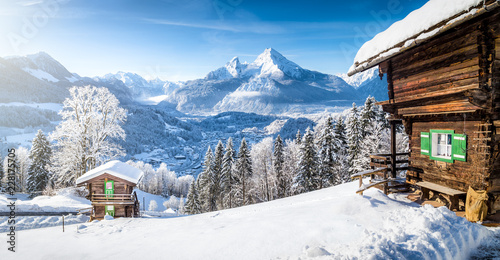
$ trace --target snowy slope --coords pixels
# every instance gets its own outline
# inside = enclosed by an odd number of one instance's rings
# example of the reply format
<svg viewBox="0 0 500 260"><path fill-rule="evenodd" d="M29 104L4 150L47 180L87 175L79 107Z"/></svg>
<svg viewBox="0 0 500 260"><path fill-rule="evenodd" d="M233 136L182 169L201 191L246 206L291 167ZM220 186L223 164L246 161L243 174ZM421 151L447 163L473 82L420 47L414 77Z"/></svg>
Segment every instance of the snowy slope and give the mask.
<svg viewBox="0 0 500 260"><path fill-rule="evenodd" d="M470 223L444 208L421 207L398 197L387 197L377 190L370 190L362 196L354 194L358 184L354 182L335 187L270 202L228 210L178 218L137 219L125 218L83 224L68 227L65 233L56 228L20 231L18 237L21 245L13 256L17 259L100 259L105 258L152 259L359 259L467 259L471 252L484 240L492 236L492 232L479 225Z"/></svg>

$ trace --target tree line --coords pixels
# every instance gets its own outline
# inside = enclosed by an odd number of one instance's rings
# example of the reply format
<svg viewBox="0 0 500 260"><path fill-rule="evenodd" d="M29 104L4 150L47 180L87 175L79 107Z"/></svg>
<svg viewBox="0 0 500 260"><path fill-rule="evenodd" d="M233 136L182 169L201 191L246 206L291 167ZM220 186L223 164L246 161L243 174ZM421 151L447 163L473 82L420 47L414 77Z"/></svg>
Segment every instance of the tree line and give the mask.
<svg viewBox="0 0 500 260"><path fill-rule="evenodd" d="M314 129L308 128L303 135L299 130L293 140L283 140L279 134L275 139L268 137L255 144L250 148L243 137L237 153L230 137L225 145L220 140L214 150L209 146L205 155L203 170L190 185L185 210L188 214L194 214L236 207L267 201L316 190L350 181L350 175L368 169L370 160L368 155L378 153L388 153L390 144L389 127L387 116L377 104L373 97L368 97L363 107L358 107L354 104L344 115L340 115L335 119L329 116L320 122ZM400 149L406 150L408 138L399 130Z"/></svg>

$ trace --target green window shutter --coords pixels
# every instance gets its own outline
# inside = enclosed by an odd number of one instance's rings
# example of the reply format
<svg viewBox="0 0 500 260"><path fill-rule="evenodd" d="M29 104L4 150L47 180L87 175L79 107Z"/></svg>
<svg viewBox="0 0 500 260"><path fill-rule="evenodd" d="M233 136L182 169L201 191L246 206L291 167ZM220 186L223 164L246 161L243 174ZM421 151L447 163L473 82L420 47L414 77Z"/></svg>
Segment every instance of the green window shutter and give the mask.
<svg viewBox="0 0 500 260"><path fill-rule="evenodd" d="M428 155L430 155L430 136L429 132L422 132L420 133L421 145L421 154Z"/></svg>
<svg viewBox="0 0 500 260"><path fill-rule="evenodd" d="M452 140L452 159L460 161L466 161L466 153L467 145L466 141L467 139L466 135L460 134L454 134Z"/></svg>

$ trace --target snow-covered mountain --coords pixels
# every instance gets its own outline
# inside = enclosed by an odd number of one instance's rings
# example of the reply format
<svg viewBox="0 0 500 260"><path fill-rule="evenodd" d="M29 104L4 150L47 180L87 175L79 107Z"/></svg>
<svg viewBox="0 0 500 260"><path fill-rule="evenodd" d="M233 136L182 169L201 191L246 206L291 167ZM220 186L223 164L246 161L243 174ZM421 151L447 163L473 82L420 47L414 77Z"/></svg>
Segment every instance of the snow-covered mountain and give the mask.
<svg viewBox="0 0 500 260"><path fill-rule="evenodd" d="M380 79L378 67L375 67L360 73L358 73L350 77L346 73L338 74L337 75L350 85L357 89L361 96L365 97L369 95L373 96L377 101L383 101L388 99L387 88L387 81L385 73L382 79Z"/></svg>
<svg viewBox="0 0 500 260"><path fill-rule="evenodd" d="M240 62L236 56L223 67L208 73L205 78L186 82L168 97L168 101L177 105L178 110L191 113L210 112L239 111L269 114L270 113L282 113L288 111L291 107L304 106L326 102L361 100L356 90L339 77L305 69L286 58L274 49L268 48L252 63Z"/></svg>
<svg viewBox="0 0 500 260"><path fill-rule="evenodd" d="M94 79L97 81L109 81L118 80L120 81L131 90L132 94L136 97L149 97L168 94L174 90L179 87L176 83L160 80L162 79L157 78L150 80L146 80L141 76L135 73L120 71L114 74L109 73L102 77L95 77Z"/></svg>

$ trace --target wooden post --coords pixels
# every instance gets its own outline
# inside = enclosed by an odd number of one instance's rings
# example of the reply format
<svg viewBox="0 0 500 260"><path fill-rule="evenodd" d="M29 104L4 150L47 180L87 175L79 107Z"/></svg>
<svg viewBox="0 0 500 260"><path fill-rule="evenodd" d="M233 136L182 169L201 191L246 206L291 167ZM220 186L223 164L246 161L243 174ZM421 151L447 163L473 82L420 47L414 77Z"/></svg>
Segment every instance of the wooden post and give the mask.
<svg viewBox="0 0 500 260"><path fill-rule="evenodd" d="M392 178L396 178L396 152L397 154L396 145L396 123L399 121L395 120L390 120L391 130L391 176Z"/></svg>
<svg viewBox="0 0 500 260"><path fill-rule="evenodd" d="M62 223L63 233L65 231L64 228L64 215L62 215Z"/></svg>

